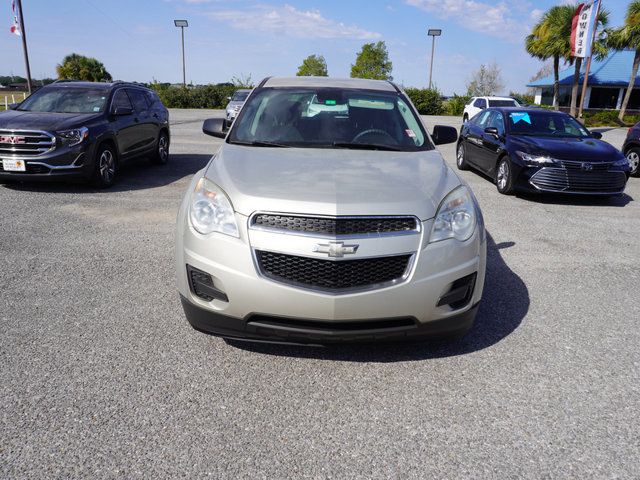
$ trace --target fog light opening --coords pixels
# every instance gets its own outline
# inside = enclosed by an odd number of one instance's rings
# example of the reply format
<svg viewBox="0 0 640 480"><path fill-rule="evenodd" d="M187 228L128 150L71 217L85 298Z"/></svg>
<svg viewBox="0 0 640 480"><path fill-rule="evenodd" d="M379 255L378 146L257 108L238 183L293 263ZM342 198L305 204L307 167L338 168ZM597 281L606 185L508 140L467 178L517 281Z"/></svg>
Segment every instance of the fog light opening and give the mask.
<svg viewBox="0 0 640 480"><path fill-rule="evenodd" d="M448 292L440 298L437 304L438 307L449 305L453 310L462 308L468 305L472 298L476 280L477 273L474 273L458 279L453 282Z"/></svg>
<svg viewBox="0 0 640 480"><path fill-rule="evenodd" d="M206 301L219 300L226 302L228 302L228 298L226 294L217 288L215 287L213 279L211 275L205 272L188 265L187 266L187 273L190 289L194 295Z"/></svg>

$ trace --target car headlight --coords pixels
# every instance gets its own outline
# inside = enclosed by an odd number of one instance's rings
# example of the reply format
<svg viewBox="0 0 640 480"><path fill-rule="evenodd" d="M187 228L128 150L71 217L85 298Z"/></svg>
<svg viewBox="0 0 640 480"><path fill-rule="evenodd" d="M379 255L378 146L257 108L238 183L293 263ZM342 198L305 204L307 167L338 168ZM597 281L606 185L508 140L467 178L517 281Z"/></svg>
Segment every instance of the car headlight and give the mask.
<svg viewBox="0 0 640 480"><path fill-rule="evenodd" d="M64 143L68 144L69 146L73 146L78 144L85 140L89 135L89 129L86 127L82 127L77 129L73 129L57 132L58 137L60 137Z"/></svg>
<svg viewBox="0 0 640 480"><path fill-rule="evenodd" d="M232 206L226 194L215 184L203 177L197 183L191 198L189 217L193 228L198 232L204 235L214 232L217 232L239 238L239 232Z"/></svg>
<svg viewBox="0 0 640 480"><path fill-rule="evenodd" d="M630 162L626 157L618 160L613 163L613 166L620 167L630 166Z"/></svg>
<svg viewBox="0 0 640 480"><path fill-rule="evenodd" d="M465 186L460 186L455 189L446 196L438 209L431 232L429 243L435 242L451 238L454 238L460 241L467 241L472 235L476 227L478 217L475 202L469 189Z"/></svg>
<svg viewBox="0 0 640 480"><path fill-rule="evenodd" d="M528 164L533 165L539 165L552 164L556 163L555 159L548 156L542 155L535 155L524 152L518 151L515 153L524 161Z"/></svg>

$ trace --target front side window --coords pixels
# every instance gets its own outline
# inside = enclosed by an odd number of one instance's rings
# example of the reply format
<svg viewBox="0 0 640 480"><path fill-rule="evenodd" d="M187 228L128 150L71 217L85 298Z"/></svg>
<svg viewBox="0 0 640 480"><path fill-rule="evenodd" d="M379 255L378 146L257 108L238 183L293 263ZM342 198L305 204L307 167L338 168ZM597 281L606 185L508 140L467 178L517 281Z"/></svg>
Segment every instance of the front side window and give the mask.
<svg viewBox="0 0 640 480"><path fill-rule="evenodd" d="M479 108L483 109L487 107L486 102L486 100L482 98L478 98L474 103L475 108Z"/></svg>
<svg viewBox="0 0 640 480"><path fill-rule="evenodd" d="M480 127L485 127L487 123L489 117L491 113L491 111L487 111L485 110L475 115L469 122Z"/></svg>
<svg viewBox="0 0 640 480"><path fill-rule="evenodd" d="M145 112L148 108L147 100L141 91L136 89L128 89L128 93L132 101L137 112Z"/></svg>
<svg viewBox="0 0 640 480"><path fill-rule="evenodd" d="M492 127L497 129L499 135L503 135L505 131L503 116L500 112L494 112L494 113L488 123L487 127Z"/></svg>
<svg viewBox="0 0 640 480"><path fill-rule="evenodd" d="M107 91L102 89L96 89L72 87L45 87L35 92L23 102L22 102L17 110L35 112L68 113L99 113L104 111L105 106L107 99Z"/></svg>
<svg viewBox="0 0 640 480"><path fill-rule="evenodd" d="M130 100L124 89L119 89L114 95L112 102L112 108L114 109L119 107L124 108L133 108Z"/></svg>
<svg viewBox="0 0 640 480"><path fill-rule="evenodd" d="M400 93L334 88L325 89L304 87L300 88L263 88L256 92L244 106L229 135L228 142L240 144L275 144L282 146L321 148L365 148L406 151L429 150L434 149L419 119L404 96Z"/></svg>

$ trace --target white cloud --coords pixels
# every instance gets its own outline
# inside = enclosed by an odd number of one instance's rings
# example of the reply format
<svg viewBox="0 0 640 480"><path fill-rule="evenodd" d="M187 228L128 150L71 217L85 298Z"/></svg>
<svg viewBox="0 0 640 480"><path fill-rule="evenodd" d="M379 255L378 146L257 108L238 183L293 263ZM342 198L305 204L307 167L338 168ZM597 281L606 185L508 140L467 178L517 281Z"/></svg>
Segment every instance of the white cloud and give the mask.
<svg viewBox="0 0 640 480"><path fill-rule="evenodd" d="M224 10L208 12L208 16L218 21L227 23L234 29L249 31L260 31L302 38L318 38L322 39L347 38L362 40L373 40L382 37L379 33L368 31L357 26L331 20L323 17L319 10L299 10L292 6L286 4L282 6L271 6L259 5L246 10Z"/></svg>
<svg viewBox="0 0 640 480"><path fill-rule="evenodd" d="M473 0L405 0L408 5L416 7L444 19L452 19L465 28L490 35L516 41L520 40L524 31L528 29L527 20L520 20L514 17L514 12L522 10L521 2L512 2L486 3Z"/></svg>

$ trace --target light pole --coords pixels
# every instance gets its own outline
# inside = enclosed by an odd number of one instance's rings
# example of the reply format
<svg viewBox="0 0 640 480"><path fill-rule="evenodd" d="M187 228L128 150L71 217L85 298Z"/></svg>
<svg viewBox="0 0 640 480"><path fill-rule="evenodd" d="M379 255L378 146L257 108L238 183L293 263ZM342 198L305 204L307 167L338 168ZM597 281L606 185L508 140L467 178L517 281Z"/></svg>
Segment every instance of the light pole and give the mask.
<svg viewBox="0 0 640 480"><path fill-rule="evenodd" d="M174 20L174 25L181 28L182 50L182 55L183 77L183 87L187 88L186 87L186 75L185 60L184 37L184 28L188 26L188 20Z"/></svg>
<svg viewBox="0 0 640 480"><path fill-rule="evenodd" d="M428 36L432 36L432 47L430 67L429 80L429 89L433 88L432 87L432 76L433 64L435 48L435 37L437 36L441 36L443 30L439 29L428 29Z"/></svg>

